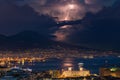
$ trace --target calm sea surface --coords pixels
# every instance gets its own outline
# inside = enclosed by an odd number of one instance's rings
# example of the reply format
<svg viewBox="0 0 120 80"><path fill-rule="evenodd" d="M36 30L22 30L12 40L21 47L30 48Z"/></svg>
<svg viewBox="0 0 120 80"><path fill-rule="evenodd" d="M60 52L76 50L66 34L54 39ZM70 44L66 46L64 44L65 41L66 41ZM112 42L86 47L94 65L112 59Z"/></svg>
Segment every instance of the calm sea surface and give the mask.
<svg viewBox="0 0 120 80"><path fill-rule="evenodd" d="M90 70L92 74L93 73L97 73L98 75L99 71L99 68L104 67L116 67L114 66L120 67L120 58L112 56L108 56L110 57L97 57L92 59L88 59L74 58L68 58L58 59L54 58L48 59L44 62L33 62L32 64L28 63L25 63L25 66L30 68L34 70L32 71L39 71L54 70L59 69L59 70L63 69L67 69L67 67L71 67L75 70L78 70L78 63L84 63L83 67L86 69Z"/></svg>

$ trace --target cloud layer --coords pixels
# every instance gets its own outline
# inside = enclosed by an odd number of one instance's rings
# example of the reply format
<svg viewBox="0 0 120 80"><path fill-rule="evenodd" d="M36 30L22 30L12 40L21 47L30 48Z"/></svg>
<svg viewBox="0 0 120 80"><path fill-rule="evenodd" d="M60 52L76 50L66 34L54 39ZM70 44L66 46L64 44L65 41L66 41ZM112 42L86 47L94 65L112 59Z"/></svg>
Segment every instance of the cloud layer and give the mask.
<svg viewBox="0 0 120 80"><path fill-rule="evenodd" d="M82 19L85 15L87 12L96 13L100 11L103 7L108 7L113 5L116 0L19 0L16 2L20 4L26 3L30 5L33 9L41 15L42 14L47 14L53 17L58 18L58 20L64 20L64 18L68 15L68 11L69 13L69 19L74 20L78 19ZM69 6L67 5L72 4L76 6L74 9L70 10L69 10Z"/></svg>
<svg viewBox="0 0 120 80"><path fill-rule="evenodd" d="M81 20L87 15L85 14L89 12L95 14L102 10L105 7L110 7L118 0L17 0L16 3L18 5L22 5L27 4L31 7L40 15L45 14L43 15L48 15L52 17L57 21L72 20L76 20L81 19ZM68 39L70 35L77 31L81 30L81 26L82 27L84 26L79 25L75 26L63 26L59 28L57 28L59 29L52 34L56 36L56 40L61 41L67 41L67 37Z"/></svg>
<svg viewBox="0 0 120 80"><path fill-rule="evenodd" d="M37 27L34 26L40 27L39 26L41 27L38 31L42 32L43 30L45 34L47 32L51 26L46 28L42 28L44 27L49 25L46 24L46 25L40 23L46 22L46 20L48 20L47 23L50 21L47 19L44 20L44 22L42 17L41 20L37 19L39 16L44 15L48 15L52 17L57 21L70 20L74 20L81 19L81 20L85 18L87 13L95 14L95 16L98 12L102 11L102 13L105 13L101 10L104 8L112 7L116 1L120 1L118 0L0 0L0 2L3 6L3 3L7 3L6 2L14 4L18 6L22 6L27 5L30 7L38 14L35 19L29 17L31 16L35 14L33 14L32 15L30 10L30 13L28 13L22 8L21 14L31 14L31 15L29 16L27 16L31 19L28 19L24 16L22 21L23 24L21 25L25 26L26 25L24 24L29 24L29 25L27 25L27 29L31 28L31 30ZM69 37L70 39L72 35L73 36L75 37L71 39L77 40L78 38L78 43L82 38L84 42L85 38L86 39L90 41L89 39L92 39L88 36L90 35L85 35L91 33L91 35L96 34L95 37L97 34L98 33L93 33L99 31L100 26L96 26L93 24L95 27L99 27L94 31L93 29L93 32L90 31L85 30L87 32L81 31L85 29L86 26L79 24L80 25L76 25L68 26L69 25L58 27L53 34L57 37L56 40L61 41L68 41ZM17 23L16 22L17 26L16 28L20 30L20 29L23 30L20 25L19 27ZM23 20L26 18L27 20L25 21L29 21L25 23ZM31 20L33 19L34 23L34 25L32 21L30 21L29 20ZM102 27L106 27L103 23ZM103 18L106 16L102 15ZM45 30L42 29L47 29L47 31ZM31 23L31 24L28 23L30 22ZM95 18L97 17L92 17ZM102 33L102 28L101 31ZM12 8L11 10L13 10ZM111 12L110 14L112 14ZM12 16L14 16L13 14ZM17 16L16 18L18 18ZM42 27L41 26L42 24ZM32 27L29 27L30 26ZM108 29L108 26L107 27Z"/></svg>

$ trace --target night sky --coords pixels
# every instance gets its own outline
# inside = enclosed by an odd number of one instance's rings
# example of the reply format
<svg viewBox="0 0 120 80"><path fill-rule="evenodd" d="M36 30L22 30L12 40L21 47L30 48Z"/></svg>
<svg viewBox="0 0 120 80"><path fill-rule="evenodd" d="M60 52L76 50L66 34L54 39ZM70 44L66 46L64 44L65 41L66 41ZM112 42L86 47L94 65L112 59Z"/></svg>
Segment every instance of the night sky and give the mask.
<svg viewBox="0 0 120 80"><path fill-rule="evenodd" d="M27 30L38 32L38 33L46 36L51 35L55 36L56 37L54 40L62 42L65 42L73 44L96 48L108 48L113 49L111 48L120 49L120 44L120 17L120 0L0 0L0 34L7 35L7 36L14 35L20 32ZM83 21L78 24L60 26L54 26L54 24L56 24L60 22L61 21L77 21L75 20L79 20Z"/></svg>

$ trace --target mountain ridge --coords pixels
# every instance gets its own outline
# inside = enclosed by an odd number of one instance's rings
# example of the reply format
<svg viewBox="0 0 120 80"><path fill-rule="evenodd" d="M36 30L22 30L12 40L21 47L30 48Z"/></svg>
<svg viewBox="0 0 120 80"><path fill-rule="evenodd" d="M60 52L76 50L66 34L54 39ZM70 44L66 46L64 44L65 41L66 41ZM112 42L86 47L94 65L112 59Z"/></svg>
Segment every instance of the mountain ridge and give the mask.
<svg viewBox="0 0 120 80"><path fill-rule="evenodd" d="M47 48L45 49L49 48L52 48L59 45L60 46L64 48L79 49L90 49L90 48L79 46L65 43L52 40L52 38L53 36L45 36L36 32L32 31L23 31L15 35L9 36L0 35L0 45L1 43L0 48L0 50L7 50L22 49L26 49L41 48ZM51 37L51 39L49 38Z"/></svg>

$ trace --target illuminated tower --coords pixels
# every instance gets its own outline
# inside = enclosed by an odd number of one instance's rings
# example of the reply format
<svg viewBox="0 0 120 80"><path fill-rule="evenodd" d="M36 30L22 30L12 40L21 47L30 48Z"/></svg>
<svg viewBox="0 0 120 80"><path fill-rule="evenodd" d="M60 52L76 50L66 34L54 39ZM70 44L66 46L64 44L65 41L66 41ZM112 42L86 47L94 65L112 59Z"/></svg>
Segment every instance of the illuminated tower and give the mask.
<svg viewBox="0 0 120 80"><path fill-rule="evenodd" d="M79 69L81 71L83 71L83 67L84 63L78 63Z"/></svg>
<svg viewBox="0 0 120 80"><path fill-rule="evenodd" d="M68 67L68 71L72 71L72 67Z"/></svg>

